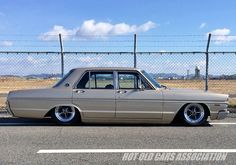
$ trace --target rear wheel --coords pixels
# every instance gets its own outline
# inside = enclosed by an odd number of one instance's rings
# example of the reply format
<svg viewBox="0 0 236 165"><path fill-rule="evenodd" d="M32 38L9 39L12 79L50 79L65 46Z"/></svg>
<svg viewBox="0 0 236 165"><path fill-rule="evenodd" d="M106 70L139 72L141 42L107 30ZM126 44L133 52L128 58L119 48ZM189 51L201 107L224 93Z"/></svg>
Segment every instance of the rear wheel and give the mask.
<svg viewBox="0 0 236 165"><path fill-rule="evenodd" d="M192 125L195 126L200 125L206 122L208 116L206 111L202 105L200 104L195 103L191 103L189 104L182 110L181 114L181 118L184 123L188 125Z"/></svg>
<svg viewBox="0 0 236 165"><path fill-rule="evenodd" d="M58 123L63 125L67 125L74 124L79 121L80 117L78 110L71 106L59 106L55 108L51 115L52 118Z"/></svg>

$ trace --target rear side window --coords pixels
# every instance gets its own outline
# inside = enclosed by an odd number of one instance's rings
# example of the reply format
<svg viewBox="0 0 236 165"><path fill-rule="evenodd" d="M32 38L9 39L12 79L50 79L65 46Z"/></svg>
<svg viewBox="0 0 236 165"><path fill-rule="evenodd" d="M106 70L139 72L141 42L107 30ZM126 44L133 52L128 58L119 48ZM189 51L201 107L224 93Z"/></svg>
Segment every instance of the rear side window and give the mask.
<svg viewBox="0 0 236 165"><path fill-rule="evenodd" d="M114 89L113 78L114 80L113 72L87 72L82 78L79 83L78 82L77 88L82 89Z"/></svg>
<svg viewBox="0 0 236 165"><path fill-rule="evenodd" d="M89 86L89 72L87 72L82 78L79 83L78 82L77 88L82 89L86 89L87 88L88 90Z"/></svg>
<svg viewBox="0 0 236 165"><path fill-rule="evenodd" d="M71 70L60 80L52 87L57 87L61 85L71 74L76 70L74 69Z"/></svg>

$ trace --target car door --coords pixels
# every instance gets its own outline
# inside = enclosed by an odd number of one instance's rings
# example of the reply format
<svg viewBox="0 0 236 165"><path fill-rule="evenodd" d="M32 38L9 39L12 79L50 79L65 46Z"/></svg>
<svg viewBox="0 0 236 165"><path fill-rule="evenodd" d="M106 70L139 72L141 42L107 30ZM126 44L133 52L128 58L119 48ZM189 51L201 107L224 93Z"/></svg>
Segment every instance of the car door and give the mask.
<svg viewBox="0 0 236 165"><path fill-rule="evenodd" d="M138 72L132 72L118 72L117 78L118 84L118 89L116 93L116 117L119 118L142 119L153 119L162 118L162 114L163 98L162 92L163 91L154 89L142 75Z"/></svg>
<svg viewBox="0 0 236 165"><path fill-rule="evenodd" d="M115 116L115 97L114 80L114 76L113 71L87 71L82 77L77 85L73 91L73 104L77 105L80 109L82 112L83 117L94 118L114 118Z"/></svg>

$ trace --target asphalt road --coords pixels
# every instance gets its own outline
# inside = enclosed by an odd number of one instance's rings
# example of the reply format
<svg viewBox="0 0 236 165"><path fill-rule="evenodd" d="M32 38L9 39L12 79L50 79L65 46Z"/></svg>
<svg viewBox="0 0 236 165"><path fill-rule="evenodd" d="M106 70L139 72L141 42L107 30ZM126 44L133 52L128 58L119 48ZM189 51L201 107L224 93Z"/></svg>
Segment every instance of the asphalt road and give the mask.
<svg viewBox="0 0 236 165"><path fill-rule="evenodd" d="M188 127L175 123L171 125L105 125L85 124L74 126L59 126L53 123L48 119L39 120L25 119L10 118L7 116L1 116L5 118L0 118L0 164L80 164L166 164L235 164L236 160L236 153L229 153L225 161L155 161L153 160L149 161L141 160L122 161L124 153L36 153L40 150L51 149L139 149L236 149L236 121L235 114L228 118L220 121L214 121L221 124L210 123L200 127Z"/></svg>

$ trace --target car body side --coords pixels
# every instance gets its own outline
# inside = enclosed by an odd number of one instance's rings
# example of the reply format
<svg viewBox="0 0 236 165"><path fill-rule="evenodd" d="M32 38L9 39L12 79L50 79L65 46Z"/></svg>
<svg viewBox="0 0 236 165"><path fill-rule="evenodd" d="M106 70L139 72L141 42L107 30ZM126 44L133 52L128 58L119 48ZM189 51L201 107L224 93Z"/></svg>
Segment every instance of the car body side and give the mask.
<svg viewBox="0 0 236 165"><path fill-rule="evenodd" d="M220 111L225 111L227 108L228 102L228 95L199 91L197 90L160 88L154 89L155 92L159 92L162 97L157 100L151 100L161 105L162 108L160 112L162 116L161 118L152 117L154 118L132 118L134 119L120 117L108 118L100 116L96 118L97 117L86 117L85 113L79 104L75 104L73 101L73 93L77 90L75 86L86 71L98 71L102 70L117 71L134 71L142 74L140 70L132 68L80 68L74 70L63 82L52 88L42 89L22 90L10 92L8 96L7 103L8 108L11 113L17 117L34 118L43 118L51 112L49 111L58 106L72 106L76 108L80 113L82 123L83 122L125 122L164 123L170 123L182 108L186 105L190 103L197 103L201 104L209 111L209 115L212 120L218 119ZM146 99L145 98L139 97L135 102L139 103ZM115 88L114 92L119 89ZM145 109L143 109L143 113L145 113ZM97 101L96 104L100 104Z"/></svg>

